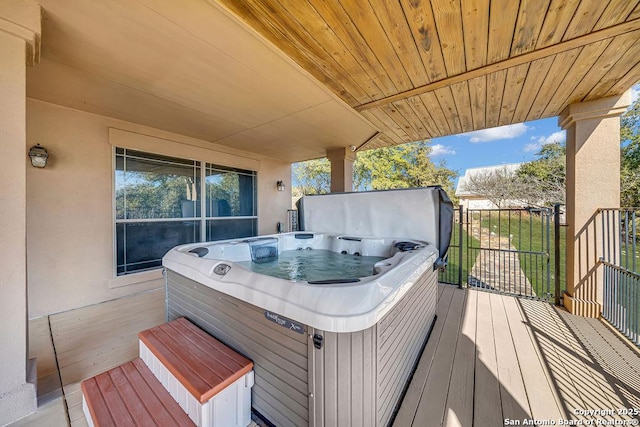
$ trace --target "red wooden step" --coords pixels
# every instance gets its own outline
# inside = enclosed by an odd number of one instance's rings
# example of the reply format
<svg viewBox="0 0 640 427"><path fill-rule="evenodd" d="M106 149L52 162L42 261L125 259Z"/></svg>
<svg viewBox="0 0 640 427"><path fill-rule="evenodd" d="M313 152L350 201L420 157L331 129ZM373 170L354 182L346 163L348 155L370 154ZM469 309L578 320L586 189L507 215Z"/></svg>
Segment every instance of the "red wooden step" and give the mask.
<svg viewBox="0 0 640 427"><path fill-rule="evenodd" d="M81 388L93 425L97 427L108 426L196 426L189 417L162 386L162 385L140 358L134 360L82 382Z"/></svg>
<svg viewBox="0 0 640 427"><path fill-rule="evenodd" d="M253 363L208 334L184 318L180 318L139 333L139 338L149 349L189 392L201 403L206 402L218 393L253 369Z"/></svg>

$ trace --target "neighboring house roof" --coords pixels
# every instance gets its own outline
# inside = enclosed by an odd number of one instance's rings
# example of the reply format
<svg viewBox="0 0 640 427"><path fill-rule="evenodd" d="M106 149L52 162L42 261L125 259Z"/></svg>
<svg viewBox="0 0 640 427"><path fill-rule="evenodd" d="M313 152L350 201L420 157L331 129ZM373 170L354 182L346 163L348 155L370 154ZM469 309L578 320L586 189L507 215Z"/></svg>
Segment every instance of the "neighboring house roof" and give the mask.
<svg viewBox="0 0 640 427"><path fill-rule="evenodd" d="M499 170L506 169L510 171L514 171L518 169L523 163L511 163L509 164L504 164L482 167L474 168L470 168L466 170L464 175L459 178L455 193L457 197L479 197L479 195L471 192L467 191L466 186L470 179L470 177L480 175L494 171Z"/></svg>

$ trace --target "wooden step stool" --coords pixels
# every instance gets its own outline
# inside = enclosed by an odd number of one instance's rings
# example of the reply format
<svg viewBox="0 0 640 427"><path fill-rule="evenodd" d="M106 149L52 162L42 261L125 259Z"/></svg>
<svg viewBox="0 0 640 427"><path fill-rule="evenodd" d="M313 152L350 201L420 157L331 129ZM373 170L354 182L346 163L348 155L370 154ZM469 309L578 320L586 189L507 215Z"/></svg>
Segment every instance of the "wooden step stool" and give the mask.
<svg viewBox="0 0 640 427"><path fill-rule="evenodd" d="M251 423L251 388L253 384L253 363L244 357L209 335L183 317L171 322L160 325L140 333L140 357L163 385L194 422L199 426L231 426L244 427Z"/></svg>
<svg viewBox="0 0 640 427"><path fill-rule="evenodd" d="M193 422L156 378L142 360L139 358L82 382L81 386L83 397L83 408L89 427L126 426L140 425L149 426L196 426Z"/></svg>

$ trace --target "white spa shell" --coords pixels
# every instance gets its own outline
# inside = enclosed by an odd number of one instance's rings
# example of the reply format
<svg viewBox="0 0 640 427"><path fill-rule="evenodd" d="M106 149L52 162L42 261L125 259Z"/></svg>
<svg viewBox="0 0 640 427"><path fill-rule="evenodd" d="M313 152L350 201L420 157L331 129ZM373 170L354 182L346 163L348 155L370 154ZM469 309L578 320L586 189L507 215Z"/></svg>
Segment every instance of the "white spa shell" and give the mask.
<svg viewBox="0 0 640 427"><path fill-rule="evenodd" d="M358 252L364 256L381 256L387 259L376 263L376 275L361 278L360 282L316 285L301 281L292 281L264 275L249 271L234 262L252 260L248 241L233 240L204 244L191 244L172 249L163 259L164 266L171 270L211 288L251 304L312 327L333 332L352 332L366 329L379 321L427 269L431 269L438 255L436 247L425 242L411 240L422 247L416 250L401 252L393 244L406 240L390 238L363 238L359 241L341 239L345 236L313 233L313 239L296 239L296 235L307 233L288 233L278 235L264 236L278 239L278 252L301 248L325 249L340 253L343 249L350 253ZM197 248L206 248L209 252L202 257L188 251ZM219 265L229 265L228 272L224 275L214 273Z"/></svg>
<svg viewBox="0 0 640 427"><path fill-rule="evenodd" d="M424 272L433 268L440 251L446 251L449 241L451 210L450 202L441 189L433 188L355 193L344 193L305 197L300 207L300 222L304 232L264 236L278 239L278 252L294 249L299 245L306 247L352 253L356 251L352 246L356 244L361 255L381 256L387 258L379 264L376 275L362 278L360 282L329 285L312 285L305 282L294 282L248 271L233 262L250 260L249 242L240 240L233 240L181 246L170 250L163 259L163 265L173 271L213 289L261 308L321 330L333 332L352 332L366 329L377 323L406 293ZM393 246L402 240L421 243L420 249L402 252ZM201 257L188 251L199 247L207 249L207 254ZM230 266L226 274L216 274L216 269L221 263ZM297 239L296 234L313 233L313 239ZM356 236L360 241L343 239ZM447 207L445 221L441 211Z"/></svg>

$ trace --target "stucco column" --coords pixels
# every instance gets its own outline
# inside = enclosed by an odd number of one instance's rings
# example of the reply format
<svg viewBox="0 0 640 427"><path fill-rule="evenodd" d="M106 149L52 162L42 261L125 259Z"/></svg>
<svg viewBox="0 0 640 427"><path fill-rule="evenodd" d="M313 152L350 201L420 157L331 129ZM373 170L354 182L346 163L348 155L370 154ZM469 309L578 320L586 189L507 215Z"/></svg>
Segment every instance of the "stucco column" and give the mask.
<svg viewBox="0 0 640 427"><path fill-rule="evenodd" d="M602 254L602 233L600 221L595 220L598 208L616 208L620 206L620 116L630 104L630 95L628 91L623 95L569 105L559 117L559 125L566 130L567 193L566 276L566 292L564 296L564 305L572 313L590 317L599 317L602 306L602 270L598 265L598 260Z"/></svg>
<svg viewBox="0 0 640 427"><path fill-rule="evenodd" d="M339 147L341 148L329 149L326 151L327 157L331 164L331 192L349 192L353 191L353 164L355 160L355 153L348 148L344 147Z"/></svg>
<svg viewBox="0 0 640 427"><path fill-rule="evenodd" d="M24 0L9 0L0 2L0 150L2 154L0 158L0 208L0 295L0 425L4 425L27 415L36 409L36 386L27 381L28 360L26 262L26 169L27 165L26 116L26 65L35 63L39 52L40 22L40 7L35 2Z"/></svg>

